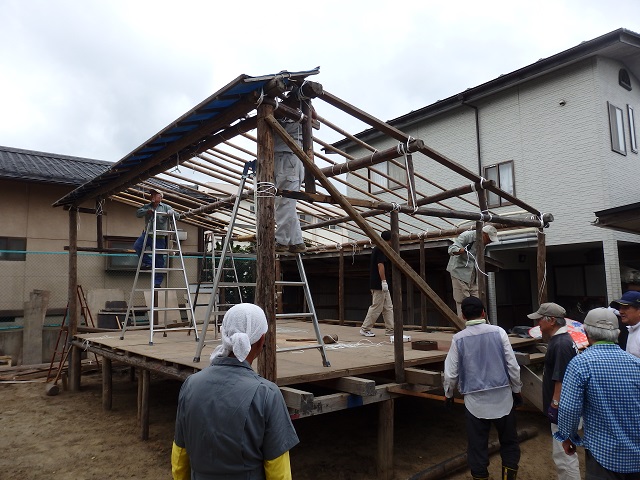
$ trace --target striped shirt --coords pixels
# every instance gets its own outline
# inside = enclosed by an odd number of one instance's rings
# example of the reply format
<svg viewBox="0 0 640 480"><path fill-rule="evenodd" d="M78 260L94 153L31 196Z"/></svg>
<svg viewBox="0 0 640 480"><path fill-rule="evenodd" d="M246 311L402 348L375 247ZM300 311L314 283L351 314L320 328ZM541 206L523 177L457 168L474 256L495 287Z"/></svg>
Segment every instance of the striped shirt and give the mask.
<svg viewBox="0 0 640 480"><path fill-rule="evenodd" d="M588 348L585 352L572 359L567 368L562 386L559 410L558 432L553 436L560 441L570 438L576 445L584 446L601 466L608 470L619 473L629 473L640 472L640 359L626 353L618 345L611 343L596 343ZM581 415L584 419L584 435L581 440L577 433Z"/></svg>

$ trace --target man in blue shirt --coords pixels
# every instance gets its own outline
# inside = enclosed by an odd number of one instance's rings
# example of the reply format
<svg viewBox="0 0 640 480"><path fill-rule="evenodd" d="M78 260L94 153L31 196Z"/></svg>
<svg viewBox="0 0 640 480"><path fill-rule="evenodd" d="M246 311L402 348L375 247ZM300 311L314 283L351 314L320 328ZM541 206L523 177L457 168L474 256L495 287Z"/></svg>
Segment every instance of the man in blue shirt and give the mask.
<svg viewBox="0 0 640 480"><path fill-rule="evenodd" d="M586 480L607 479L640 480L640 359L622 351L615 342L619 332L617 319L614 313L604 307L589 311L584 321L584 329L590 344L586 351L571 360L565 373L559 404L558 432L553 436L562 443L566 455L575 455L576 445L585 447ZM580 438L577 432L581 415L584 420L584 436Z"/></svg>

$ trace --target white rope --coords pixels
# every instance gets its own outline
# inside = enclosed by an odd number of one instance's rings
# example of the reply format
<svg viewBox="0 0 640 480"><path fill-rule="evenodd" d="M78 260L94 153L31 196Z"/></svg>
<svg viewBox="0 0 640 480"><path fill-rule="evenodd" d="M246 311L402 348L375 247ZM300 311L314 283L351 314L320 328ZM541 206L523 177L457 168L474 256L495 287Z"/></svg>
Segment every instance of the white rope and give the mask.
<svg viewBox="0 0 640 480"><path fill-rule="evenodd" d="M263 198L276 197L277 189L274 183L268 182L256 182L256 198Z"/></svg>
<svg viewBox="0 0 640 480"><path fill-rule="evenodd" d="M105 199L103 198L97 202L96 209L96 216L98 216L103 215L104 211L103 210L103 206L105 202Z"/></svg>
<svg viewBox="0 0 640 480"><path fill-rule="evenodd" d="M262 103L264 99L264 91L262 88L260 95L260 96L256 102L256 106L260 106Z"/></svg>
<svg viewBox="0 0 640 480"><path fill-rule="evenodd" d="M488 218L487 222L491 222L493 217L490 211L488 210L482 210L481 212L481 216L482 214L484 219L484 215L488 215L489 218Z"/></svg>
<svg viewBox="0 0 640 480"><path fill-rule="evenodd" d="M465 267L467 266L469 261L469 257L470 257L474 260L476 270L482 274L488 277L488 274L481 270L479 266L476 258L471 252L468 248L468 244L464 249L467 253L467 261L465 265Z"/></svg>

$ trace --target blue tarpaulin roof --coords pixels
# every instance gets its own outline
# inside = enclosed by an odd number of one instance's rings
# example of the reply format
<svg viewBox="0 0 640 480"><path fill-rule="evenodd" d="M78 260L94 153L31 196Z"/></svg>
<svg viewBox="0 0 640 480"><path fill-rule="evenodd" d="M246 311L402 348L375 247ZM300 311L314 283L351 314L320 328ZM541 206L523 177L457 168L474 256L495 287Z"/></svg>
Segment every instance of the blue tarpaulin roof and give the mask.
<svg viewBox="0 0 640 480"><path fill-rule="evenodd" d="M237 106L249 96L262 91L266 84L275 78L281 78L287 86L292 79L301 79L319 73L319 67L313 70L298 72L285 72L257 77L241 75L169 125L123 158L106 171L87 182L56 202L53 206L73 205L98 196L106 196L123 190L158 173L148 171L174 156L171 162L172 167L176 165L175 154L185 162L190 156L180 156L181 151L192 151L195 145L241 118L255 108L253 105L247 108L248 111L233 118L225 114Z"/></svg>

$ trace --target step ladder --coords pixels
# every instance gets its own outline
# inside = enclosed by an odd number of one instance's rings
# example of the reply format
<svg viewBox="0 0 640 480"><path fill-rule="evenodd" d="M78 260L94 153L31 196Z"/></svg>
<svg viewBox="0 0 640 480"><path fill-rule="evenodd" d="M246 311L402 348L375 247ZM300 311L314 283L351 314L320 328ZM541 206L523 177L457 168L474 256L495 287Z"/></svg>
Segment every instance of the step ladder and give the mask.
<svg viewBox="0 0 640 480"><path fill-rule="evenodd" d="M212 313L213 317L222 317L231 306L245 302L242 287L255 287L255 283L240 283L235 259L235 255L232 251L230 241L227 251L221 250L220 258L216 259L216 239L213 232L205 232L205 250L201 262L200 274L194 297L194 312L199 307L208 307L209 303L200 301L202 293L207 292L216 296L215 303ZM222 269L217 288L214 288L214 281L218 269ZM230 297L234 297L235 301L231 301ZM216 318L216 326L218 323L219 318Z"/></svg>
<svg viewBox="0 0 640 480"><path fill-rule="evenodd" d="M152 223L152 233L146 228L143 245L144 249L138 260L137 268L126 312L122 326L120 339L123 340L129 324L137 326L134 303L136 293L142 293L150 291L149 326L150 336L149 345L153 345L153 338L155 331L162 331L164 337L171 331L181 331L194 332L196 341L198 337L193 306L182 251L178 234L177 222L173 214L155 211ZM158 235L167 237L166 248L158 248L155 239L151 244L151 249L147 249L147 240L151 234L156 239ZM179 313L182 320L187 316L187 321L177 322L170 325L167 321L167 314L172 311ZM140 288L140 273L150 273L150 289ZM155 287L155 273L166 273L166 287ZM142 270L143 257L146 253L151 254L151 270ZM168 218L168 230L157 229L158 218L163 216ZM178 306L168 306L169 292L175 292ZM166 257L163 268L156 266L157 255L162 255ZM171 267L169 261L173 254L179 261L179 267ZM185 294L186 302L185 306L179 306L179 293ZM160 306L160 294L164 294L164 306ZM177 286L170 286L174 277L177 277ZM160 313L165 317L162 326L160 326ZM173 271L177 275L170 275Z"/></svg>
<svg viewBox="0 0 640 480"><path fill-rule="evenodd" d="M70 350L68 341L69 333L68 322L69 324L69 305L67 304L54 350L52 356L46 379L46 384L53 380L54 385L58 383ZM85 294L81 285L77 285L76 291L80 308L80 316L84 321L84 325L95 328L95 324L92 315L88 306ZM98 355L94 353L95 359L98 366L100 365ZM54 375L54 364L56 365L55 370L56 373Z"/></svg>
<svg viewBox="0 0 640 480"><path fill-rule="evenodd" d="M317 343L303 346L282 348L276 350L277 353L282 352L303 350L312 349L318 349L321 354L323 366L329 367L330 363L327 358L325 344L319 328L319 324L311 293L302 260L302 255L300 253L295 254L298 270L301 281L281 281L279 280L275 282L276 286L291 286L302 287L308 311L299 313L288 313L276 314L276 319L295 318L304 318L311 319L316 337Z"/></svg>
<svg viewBox="0 0 640 480"><path fill-rule="evenodd" d="M255 170L255 160L245 164L226 234L223 244L220 258L213 282L211 295L194 358L194 363L199 363L204 346L208 328L212 314L214 318L214 340L216 340L220 323L218 318L226 312L218 307L223 307L217 304L217 293L221 287L234 286L230 283L221 282L222 275L227 255L233 260L233 255L230 249L231 239L245 183L249 175L249 169ZM319 327L318 321L300 254L295 254L301 281L297 282L276 281L276 285L303 287L306 301L309 312L294 314L279 314L275 318L310 318L313 323L317 341L316 344L278 349L277 352L312 349L316 348L320 350L324 366L331 366L326 356L326 351L324 343ZM236 286L255 286L255 283L244 283L238 282L237 274L234 263L233 268L235 272Z"/></svg>

